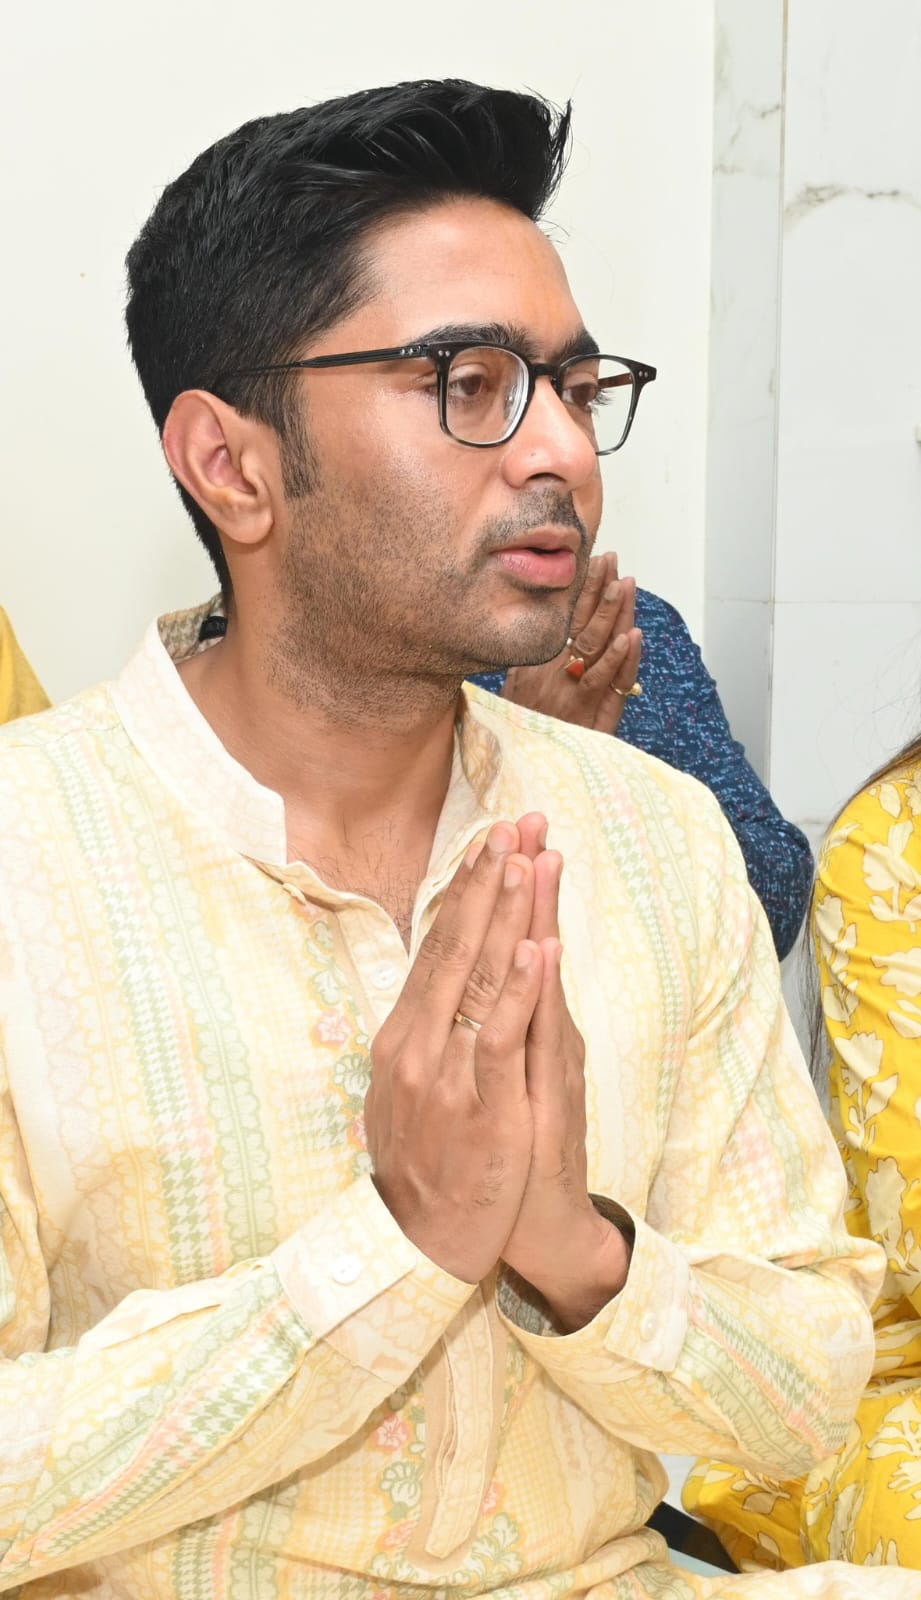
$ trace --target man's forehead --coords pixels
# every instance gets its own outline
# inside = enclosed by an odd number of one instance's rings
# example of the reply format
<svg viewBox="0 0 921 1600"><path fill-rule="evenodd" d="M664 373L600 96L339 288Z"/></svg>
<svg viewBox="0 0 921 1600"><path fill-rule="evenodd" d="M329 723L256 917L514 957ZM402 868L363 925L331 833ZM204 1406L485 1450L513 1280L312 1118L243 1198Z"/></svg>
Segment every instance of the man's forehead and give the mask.
<svg viewBox="0 0 921 1600"><path fill-rule="evenodd" d="M559 252L538 223L514 207L488 197L467 195L441 197L426 205L385 219L376 226L373 235L382 246L397 252L416 235L437 236L443 252L478 250L484 239L502 237L504 243L512 241L519 252L533 252L562 273Z"/></svg>
<svg viewBox="0 0 921 1600"><path fill-rule="evenodd" d="M385 225L369 243L367 258L373 289L365 309L394 319L398 341L467 337L466 330L495 328L495 343L511 343L524 354L545 357L581 338L580 350L585 347L585 331L557 249L531 219L495 201L467 197L446 201Z"/></svg>

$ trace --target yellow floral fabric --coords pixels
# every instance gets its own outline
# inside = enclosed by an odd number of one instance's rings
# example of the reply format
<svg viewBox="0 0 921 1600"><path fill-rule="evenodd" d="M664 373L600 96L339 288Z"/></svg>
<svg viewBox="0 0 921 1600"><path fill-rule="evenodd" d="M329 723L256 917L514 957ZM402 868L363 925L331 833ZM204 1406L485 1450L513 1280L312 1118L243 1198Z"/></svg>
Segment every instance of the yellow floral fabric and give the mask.
<svg viewBox="0 0 921 1600"><path fill-rule="evenodd" d="M874 1312L876 1355L873 1373L842 1451L797 1483L778 1483L718 1463L699 1464L685 1488L685 1505L712 1523L738 1562L786 1565L837 1558L869 1566L892 1565L921 1569L921 771L909 769L869 787L848 806L829 835L820 860L814 917L823 1016L831 1051L829 1077L831 1126L844 1162L848 1184L847 1225L854 1236L879 1241L886 1253L887 1272Z"/></svg>
<svg viewBox="0 0 921 1600"><path fill-rule="evenodd" d="M0 723L43 710L49 705L48 699L20 646L6 612L0 607Z"/></svg>
<svg viewBox="0 0 921 1600"><path fill-rule="evenodd" d="M864 1595L840 1564L775 1581L680 1574L646 1521L666 1482L655 1451L706 1452L789 1475L841 1448L873 1357L869 1307L881 1280L880 1251L843 1227L844 1177L781 1003L770 934L716 801L696 783L615 740L548 720L472 689L460 702L454 769L407 948L378 904L329 887L307 864L287 859L283 802L231 759L186 693L172 663L196 648L205 607L154 626L120 680L0 733L0 1592L45 1600L465 1600L553 1600ZM542 807L567 864L561 905L566 991L587 1047L589 1186L628 1208L638 1230L627 1286L586 1328L559 1337L501 1271L472 1286L443 1273L403 1236L372 1184L362 1121L372 1035L392 1007L458 861L493 819ZM891 1571L872 1592L906 1597L902 1575Z"/></svg>

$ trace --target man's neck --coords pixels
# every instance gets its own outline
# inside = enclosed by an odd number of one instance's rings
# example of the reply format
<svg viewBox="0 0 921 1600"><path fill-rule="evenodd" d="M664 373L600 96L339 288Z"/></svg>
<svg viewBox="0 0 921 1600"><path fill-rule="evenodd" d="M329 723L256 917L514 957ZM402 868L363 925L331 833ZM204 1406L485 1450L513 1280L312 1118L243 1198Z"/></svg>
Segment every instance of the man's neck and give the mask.
<svg viewBox="0 0 921 1600"><path fill-rule="evenodd" d="M288 858L307 862L333 887L367 895L384 906L408 943L413 905L426 868L451 775L456 689L451 685L426 681L318 683L314 696L299 693L296 701L266 668L257 648L232 625L223 641L179 664L184 686L229 753L264 786L280 794L285 806Z"/></svg>

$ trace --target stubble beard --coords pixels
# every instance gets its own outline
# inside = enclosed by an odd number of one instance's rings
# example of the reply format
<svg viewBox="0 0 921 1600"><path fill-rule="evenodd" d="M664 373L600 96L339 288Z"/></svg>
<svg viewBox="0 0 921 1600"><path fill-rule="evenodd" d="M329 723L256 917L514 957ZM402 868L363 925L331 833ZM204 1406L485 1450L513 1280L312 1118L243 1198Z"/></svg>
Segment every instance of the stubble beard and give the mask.
<svg viewBox="0 0 921 1600"><path fill-rule="evenodd" d="M462 679L470 673L549 661L563 647L589 558L591 543L569 495L550 490L534 494L519 517L495 518L485 523L463 568L451 559L432 562L433 548L455 549L445 497L430 484L417 484L404 501L357 495L350 485L333 493L311 460L309 489L302 474L297 497L288 500L291 528L281 572L281 614L265 645L270 680L297 706L320 711L342 726L415 722L425 706L430 710L453 700ZM476 597L485 593L484 572L491 555L548 522L580 532L578 579L561 606L559 591L530 592L535 602L513 627L502 627ZM365 559L341 559L347 550L365 553Z"/></svg>

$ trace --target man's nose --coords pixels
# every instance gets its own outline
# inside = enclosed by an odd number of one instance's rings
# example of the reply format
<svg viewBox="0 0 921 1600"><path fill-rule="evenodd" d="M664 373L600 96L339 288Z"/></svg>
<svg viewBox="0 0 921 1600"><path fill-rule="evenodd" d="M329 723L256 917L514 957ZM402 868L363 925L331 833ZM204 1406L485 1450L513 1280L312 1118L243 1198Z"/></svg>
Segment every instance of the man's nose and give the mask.
<svg viewBox="0 0 921 1600"><path fill-rule="evenodd" d="M508 446L507 465L515 482L538 476L553 477L574 488L588 481L598 471L598 460L591 437L556 392L548 375L538 378L524 419Z"/></svg>

